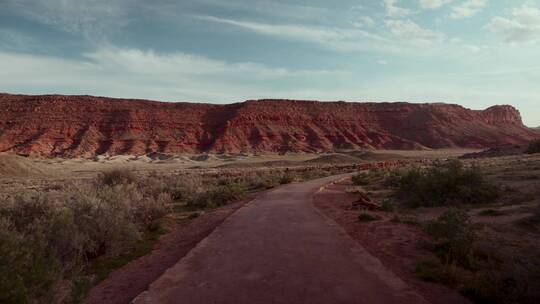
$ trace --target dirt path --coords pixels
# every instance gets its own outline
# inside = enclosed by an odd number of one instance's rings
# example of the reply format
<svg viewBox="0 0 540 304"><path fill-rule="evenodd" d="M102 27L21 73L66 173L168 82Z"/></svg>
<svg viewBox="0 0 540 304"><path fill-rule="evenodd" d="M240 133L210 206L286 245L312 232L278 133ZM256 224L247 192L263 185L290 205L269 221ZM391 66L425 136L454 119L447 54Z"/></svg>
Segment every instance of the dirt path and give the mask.
<svg viewBox="0 0 540 304"><path fill-rule="evenodd" d="M192 304L207 303L237 304L268 303L371 303L428 303L353 240L334 222L322 215L312 204L312 196L322 186L344 176L336 176L298 184L292 184L261 195L253 202L237 211L188 254L150 286L149 290L137 297L133 303L188 303Z"/></svg>

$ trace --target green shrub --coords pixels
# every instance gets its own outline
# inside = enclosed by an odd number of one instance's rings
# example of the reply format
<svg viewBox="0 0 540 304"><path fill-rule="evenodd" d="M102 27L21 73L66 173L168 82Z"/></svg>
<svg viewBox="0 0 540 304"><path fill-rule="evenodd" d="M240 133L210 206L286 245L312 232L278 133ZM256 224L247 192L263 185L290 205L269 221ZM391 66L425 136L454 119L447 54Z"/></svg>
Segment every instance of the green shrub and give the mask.
<svg viewBox="0 0 540 304"><path fill-rule="evenodd" d="M188 207L195 209L202 209L212 207L217 207L225 205L231 202L239 199L245 196L246 192L245 188L238 184L229 184L225 185L212 186L204 192L201 192L195 195L194 199L188 202Z"/></svg>
<svg viewBox="0 0 540 304"><path fill-rule="evenodd" d="M352 177L352 181L354 185L363 186L365 186L369 184L370 182L370 178L368 173L364 172L356 174Z"/></svg>
<svg viewBox="0 0 540 304"><path fill-rule="evenodd" d="M447 285L452 285L456 284L457 280L455 273L455 266L443 265L440 261L433 259L429 259L418 263L415 268L415 273L423 280L429 282L446 284Z"/></svg>
<svg viewBox="0 0 540 304"><path fill-rule="evenodd" d="M381 219L379 216L370 214L368 213L361 213L358 217L358 221L363 222L367 222L376 221Z"/></svg>
<svg viewBox="0 0 540 304"><path fill-rule="evenodd" d="M381 211L389 212L393 212L395 208L393 203L389 200L384 200L381 206Z"/></svg>
<svg viewBox="0 0 540 304"><path fill-rule="evenodd" d="M432 236L435 242L435 250L445 264L450 264L456 262L466 267L471 267L473 263L473 247L475 239L475 233L467 213L461 210L455 209L450 209L435 220L427 223L424 228L426 232Z"/></svg>
<svg viewBox="0 0 540 304"><path fill-rule="evenodd" d="M279 183L283 185L284 184L288 184L294 181L294 177L290 174L289 173L285 173L280 179Z"/></svg>
<svg viewBox="0 0 540 304"><path fill-rule="evenodd" d="M531 142L526 150L526 153L529 154L533 154L540 153L540 139L539 139Z"/></svg>
<svg viewBox="0 0 540 304"><path fill-rule="evenodd" d="M0 303L29 303L31 299L45 303L53 301L54 293L51 293L52 286L60 280L62 273L60 263L52 249L48 247L44 229L36 221L32 227L33 233L17 231L9 219L0 219Z"/></svg>
<svg viewBox="0 0 540 304"><path fill-rule="evenodd" d="M490 202L494 200L500 195L497 187L485 180L479 169L475 167L469 168L464 168L460 162L455 161L444 165L439 165L429 169L423 170L418 168L412 169L399 178L399 185L397 191L397 195L405 200L409 206L414 207L426 206L424 207L445 206L465 203L468 204L476 204Z"/></svg>

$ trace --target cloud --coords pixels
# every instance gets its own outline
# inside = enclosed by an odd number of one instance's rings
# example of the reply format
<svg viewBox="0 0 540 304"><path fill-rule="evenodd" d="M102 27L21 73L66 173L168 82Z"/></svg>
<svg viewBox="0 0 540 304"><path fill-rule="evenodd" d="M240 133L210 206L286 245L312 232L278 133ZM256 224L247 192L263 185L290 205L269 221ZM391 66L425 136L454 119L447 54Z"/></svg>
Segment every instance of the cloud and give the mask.
<svg viewBox="0 0 540 304"><path fill-rule="evenodd" d="M375 20L372 18L368 16L361 16L358 21L352 23L354 26L359 28L366 27L371 28L375 26L376 24Z"/></svg>
<svg viewBox="0 0 540 304"><path fill-rule="evenodd" d="M399 0L383 0L383 3L386 9L386 12L388 16L393 17L404 17L409 15L413 12L409 9L403 8L396 5Z"/></svg>
<svg viewBox="0 0 540 304"><path fill-rule="evenodd" d="M103 95L119 97L126 96L141 98L198 100L209 101L228 101L237 100L243 96L254 97L265 92L269 83L280 84L280 83L300 85L304 80L315 81L321 78L343 75L341 71L313 70L292 70L284 68L276 68L249 62L231 63L183 53L163 54L135 49L122 49L110 47L106 47L87 53L79 60L47 56L4 52L0 52L0 76L3 90L12 90L16 92L39 93L57 93Z"/></svg>
<svg viewBox="0 0 540 304"><path fill-rule="evenodd" d="M272 24L234 20L214 17L212 16L200 16L199 19L234 26L255 32L260 34L293 40L316 43L337 50L348 50L373 49L382 46L386 39L376 34L361 30L357 28L338 28L311 26L288 24Z"/></svg>
<svg viewBox="0 0 540 304"><path fill-rule="evenodd" d="M504 37L504 40L508 43L531 42L540 40L540 9L526 5L513 9L510 17L494 17L486 27L487 29Z"/></svg>
<svg viewBox="0 0 540 304"><path fill-rule="evenodd" d="M0 49L5 50L13 50L11 51L26 50L38 46L35 40L31 37L19 32L14 30L4 29L0 28Z"/></svg>
<svg viewBox="0 0 540 304"><path fill-rule="evenodd" d="M460 4L452 7L452 11L450 17L454 19L461 19L471 17L475 15L483 9L485 8L488 3L488 0L466 0Z"/></svg>
<svg viewBox="0 0 540 304"><path fill-rule="evenodd" d="M427 29L421 27L417 24L410 20L386 20L385 24L389 31L398 38L405 41L409 41L423 43L432 43L441 41L444 39L444 35L440 33Z"/></svg>
<svg viewBox="0 0 540 304"><path fill-rule="evenodd" d="M454 1L455 0L419 0L419 4L422 9L437 9L445 5Z"/></svg>
<svg viewBox="0 0 540 304"><path fill-rule="evenodd" d="M29 0L25 1L11 0L7 0L7 6L12 8L13 12L47 25L54 26L65 31L84 35L88 38L95 39L105 36L116 29L124 26L127 22L128 3L136 3L132 0L87 0L83 1L61 0Z"/></svg>

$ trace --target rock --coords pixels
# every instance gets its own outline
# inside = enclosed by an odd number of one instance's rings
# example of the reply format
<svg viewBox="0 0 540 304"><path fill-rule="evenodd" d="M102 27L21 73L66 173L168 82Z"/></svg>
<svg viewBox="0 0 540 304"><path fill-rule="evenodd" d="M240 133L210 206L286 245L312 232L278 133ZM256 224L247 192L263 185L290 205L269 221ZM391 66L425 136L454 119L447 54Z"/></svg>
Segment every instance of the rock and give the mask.
<svg viewBox="0 0 540 304"><path fill-rule="evenodd" d="M482 111L470 110L458 105L444 104L370 103L323 102L288 100L264 100L222 105L191 103L172 103L85 96L71 96L51 95L35 96L0 94L0 151L12 151L16 153L49 157L93 157L97 155L119 155L124 154L143 155L153 153L175 154L180 153L251 153L324 152L342 149L418 149L459 147L480 148L506 144L521 145L537 137L539 133L524 126L518 111L510 106L495 106Z"/></svg>

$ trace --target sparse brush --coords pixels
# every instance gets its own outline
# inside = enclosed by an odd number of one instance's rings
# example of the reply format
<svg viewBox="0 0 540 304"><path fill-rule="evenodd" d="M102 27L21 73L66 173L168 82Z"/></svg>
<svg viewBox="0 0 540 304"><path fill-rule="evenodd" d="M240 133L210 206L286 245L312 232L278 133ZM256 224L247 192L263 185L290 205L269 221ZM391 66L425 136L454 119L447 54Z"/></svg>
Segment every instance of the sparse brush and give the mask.
<svg viewBox="0 0 540 304"><path fill-rule="evenodd" d="M98 177L98 183L102 185L112 186L121 184L125 184L134 183L137 179L136 175L132 171L128 169L122 168L116 168L100 173Z"/></svg>
<svg viewBox="0 0 540 304"><path fill-rule="evenodd" d="M526 153L529 154L533 154L540 153L540 139L539 139L531 142L526 150Z"/></svg>
<svg viewBox="0 0 540 304"><path fill-rule="evenodd" d="M423 206L427 207L444 206L460 204L475 204L492 202L499 197L499 189L484 178L479 168L474 167L466 168L458 161L454 161L444 164L440 164L428 169L415 168L410 170L399 179L399 185L396 193L398 197L404 198L408 205L412 207L418 207Z"/></svg>
<svg viewBox="0 0 540 304"><path fill-rule="evenodd" d="M471 267L473 262L473 247L476 236L468 215L464 211L456 209L450 209L439 217L438 219L427 223L424 228L426 232L432 236L435 242L435 250L441 258L447 264L456 262L466 267Z"/></svg>
<svg viewBox="0 0 540 304"><path fill-rule="evenodd" d="M361 213L358 217L358 221L361 222L367 222L376 221L381 219L381 217L367 213Z"/></svg>
<svg viewBox="0 0 540 304"><path fill-rule="evenodd" d="M365 172L361 172L353 176L352 179L351 179L354 185L363 186L365 186L369 184L370 182L370 178L369 174Z"/></svg>
<svg viewBox="0 0 540 304"><path fill-rule="evenodd" d="M384 200L381 206L380 210L382 211L389 212L393 212L395 208L394 204L389 200Z"/></svg>

